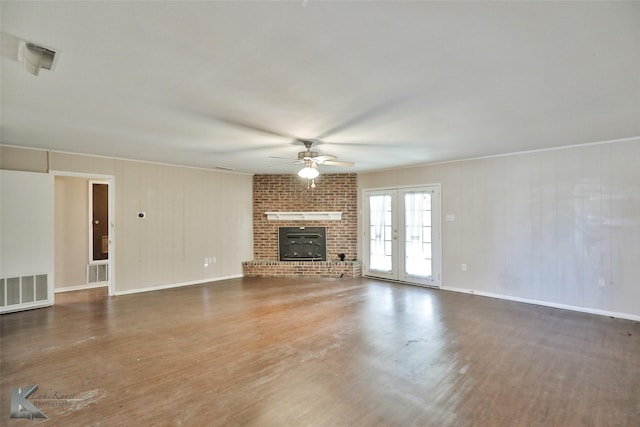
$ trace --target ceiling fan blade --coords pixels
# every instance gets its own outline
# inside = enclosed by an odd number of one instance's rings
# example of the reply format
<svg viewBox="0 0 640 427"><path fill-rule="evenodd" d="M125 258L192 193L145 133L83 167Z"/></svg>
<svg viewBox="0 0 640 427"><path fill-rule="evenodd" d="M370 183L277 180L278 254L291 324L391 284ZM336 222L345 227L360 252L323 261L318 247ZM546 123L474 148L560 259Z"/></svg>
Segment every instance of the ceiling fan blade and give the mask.
<svg viewBox="0 0 640 427"><path fill-rule="evenodd" d="M298 139L294 136L290 135L259 125L247 121L225 117L217 115L211 115L210 119L218 122L227 124L238 128L251 130L260 133L287 139Z"/></svg>
<svg viewBox="0 0 640 427"><path fill-rule="evenodd" d="M250 149L243 147L242 148L238 148L227 150L214 150L208 149L207 152L212 152L219 155L231 155L239 153L243 153ZM284 144L280 143L278 144L273 144L250 148L251 151L262 151L273 150L279 148ZM291 158L287 156L286 160L291 160Z"/></svg>
<svg viewBox="0 0 640 427"><path fill-rule="evenodd" d="M324 162L323 161L322 165L337 166L354 166L355 163L353 162L340 161L332 160L328 160Z"/></svg>
<svg viewBox="0 0 640 427"><path fill-rule="evenodd" d="M248 121L237 119L214 112L208 112L186 107L188 108L181 108L180 112L184 114L185 113L192 117L196 117L207 122L216 122L229 125L240 129L249 130L260 133L281 138L295 140L299 139L295 136L291 135L253 123Z"/></svg>
<svg viewBox="0 0 640 427"><path fill-rule="evenodd" d="M292 161L294 160L289 157L272 156L269 156L269 158L278 159L292 160Z"/></svg>
<svg viewBox="0 0 640 427"><path fill-rule="evenodd" d="M273 165L267 166L270 168L280 167L284 166L297 165L304 164L304 161L296 161L292 162Z"/></svg>
<svg viewBox="0 0 640 427"><path fill-rule="evenodd" d="M331 155L321 155L314 157L310 160L312 160L317 163L322 164L323 164L327 161L332 160L334 160L338 157Z"/></svg>
<svg viewBox="0 0 640 427"><path fill-rule="evenodd" d="M381 148L385 147L404 148L413 148L422 143L407 141L403 141L401 142L397 141L390 140L386 141L352 142L337 141L325 142L329 147L334 146L345 146L362 148L366 147Z"/></svg>
<svg viewBox="0 0 640 427"><path fill-rule="evenodd" d="M334 126L334 127L325 131L317 137L320 140L328 138L335 134L356 126L360 125L384 115L397 110L401 107L406 105L414 100L418 96L411 94L404 95L400 95L393 99L381 103L359 113L347 120Z"/></svg>

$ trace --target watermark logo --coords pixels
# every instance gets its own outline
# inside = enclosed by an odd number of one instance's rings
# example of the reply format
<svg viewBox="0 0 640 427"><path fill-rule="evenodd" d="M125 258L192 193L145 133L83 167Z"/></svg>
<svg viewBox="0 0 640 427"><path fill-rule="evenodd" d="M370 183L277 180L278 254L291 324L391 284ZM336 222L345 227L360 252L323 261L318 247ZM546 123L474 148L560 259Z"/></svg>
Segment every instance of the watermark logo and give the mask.
<svg viewBox="0 0 640 427"><path fill-rule="evenodd" d="M22 389L18 387L12 389L10 412L10 418L25 418L29 419L40 418L48 418L45 414L33 405L28 399L38 389L38 385L30 385Z"/></svg>

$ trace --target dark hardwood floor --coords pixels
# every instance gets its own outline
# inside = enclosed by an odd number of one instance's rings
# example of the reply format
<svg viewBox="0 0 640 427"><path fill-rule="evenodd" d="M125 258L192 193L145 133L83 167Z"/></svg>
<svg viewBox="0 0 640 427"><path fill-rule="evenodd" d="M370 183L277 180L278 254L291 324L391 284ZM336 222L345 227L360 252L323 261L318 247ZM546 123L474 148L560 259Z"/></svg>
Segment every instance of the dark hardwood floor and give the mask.
<svg viewBox="0 0 640 427"><path fill-rule="evenodd" d="M0 424L8 426L46 425L55 426L554 426L640 426L640 323L475 296L364 279L333 280L253 279L242 279L118 297L107 297L105 289L59 294L53 307L1 316L1 379ZM40 386L30 399L49 419L11 419L9 412L12 387Z"/></svg>

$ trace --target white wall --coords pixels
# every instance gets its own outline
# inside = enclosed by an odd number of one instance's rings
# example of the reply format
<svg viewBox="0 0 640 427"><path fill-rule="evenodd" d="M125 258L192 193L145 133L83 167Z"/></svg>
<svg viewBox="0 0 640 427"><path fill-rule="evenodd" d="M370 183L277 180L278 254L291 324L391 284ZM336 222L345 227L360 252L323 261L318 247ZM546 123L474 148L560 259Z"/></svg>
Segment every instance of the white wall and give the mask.
<svg viewBox="0 0 640 427"><path fill-rule="evenodd" d="M3 294L0 298L0 313L47 306L53 304L53 284L54 264L53 260L54 240L53 220L54 216L54 186L52 177L47 174L7 170L0 170L0 278L6 279L0 289Z"/></svg>
<svg viewBox="0 0 640 427"><path fill-rule="evenodd" d="M629 141L457 162L358 175L359 189L434 183L442 183L443 210L443 288L523 300L605 314L613 313L640 320L640 166L640 139ZM444 222L445 214L455 214L456 222ZM467 272L459 271L461 263L467 263ZM601 278L606 282L604 287L598 286Z"/></svg>
<svg viewBox="0 0 640 427"><path fill-rule="evenodd" d="M0 170L0 277L14 277L41 274L48 274L50 284L53 271L53 199L54 189L52 177L47 174L38 173Z"/></svg>

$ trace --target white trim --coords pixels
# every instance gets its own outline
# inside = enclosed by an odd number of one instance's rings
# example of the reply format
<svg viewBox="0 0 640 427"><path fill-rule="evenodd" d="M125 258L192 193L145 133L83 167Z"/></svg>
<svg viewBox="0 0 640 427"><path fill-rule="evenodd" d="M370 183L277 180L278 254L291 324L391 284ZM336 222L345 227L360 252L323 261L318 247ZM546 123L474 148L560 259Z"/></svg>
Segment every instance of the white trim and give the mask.
<svg viewBox="0 0 640 427"><path fill-rule="evenodd" d="M68 286L54 289L55 294L56 293L60 293L74 291L91 289L95 288L108 287L108 282L94 282L96 283L84 284L86 285Z"/></svg>
<svg viewBox="0 0 640 427"><path fill-rule="evenodd" d="M384 172L409 169L453 163L464 161L469 161L494 158L498 157L511 156L557 150L577 148L636 141L640 140L640 136L633 136L629 137L599 141L580 143L550 147L518 151L501 153L483 156L461 158L408 165L379 169L357 171L357 174L373 174ZM178 164L166 163L154 161L134 159L76 152L59 150L53 150L10 144L0 144L0 147L14 148L41 151L45 151L49 153L56 153L92 157L114 160L137 162L142 163L201 170L242 175L254 175L257 173L251 172L245 172L231 171L217 167L209 168Z"/></svg>
<svg viewBox="0 0 640 427"><path fill-rule="evenodd" d="M399 279L392 279L361 274L363 278L370 279L380 280L391 283L403 285L407 285L419 287L429 289L438 290L443 289L439 286L429 284L425 284L417 282L406 281Z"/></svg>
<svg viewBox="0 0 640 427"><path fill-rule="evenodd" d="M44 301L25 303L17 304L13 304L5 306L0 307L0 314L4 314L13 312L24 311L32 309L48 307L54 305L53 299L50 301Z"/></svg>
<svg viewBox="0 0 640 427"><path fill-rule="evenodd" d="M461 162L489 159L502 157L523 155L543 152L578 148L612 144L619 143L640 141L640 136L634 136L632 137L620 138L616 139L559 146L519 151L500 153L482 156L461 158L409 165L359 172L357 173L362 175L403 170L431 166L435 166Z"/></svg>
<svg viewBox="0 0 640 427"><path fill-rule="evenodd" d="M232 275L220 277L204 279L192 281L173 284L163 285L143 288L139 288L130 290L122 291L117 291L114 295L119 296L147 292L181 287L202 284L206 283L238 278L242 278L243 277L242 273L237 275Z"/></svg>
<svg viewBox="0 0 640 427"><path fill-rule="evenodd" d="M454 159L429 162L378 169L357 171L356 174L373 174L384 172L403 170L423 167L440 165L465 161L488 159L499 157L512 156L549 151L577 148L618 143L631 142L640 140L640 136L629 137L598 141L534 149L501 153L483 156L458 158ZM71 151L53 150L9 144L0 144L1 147L24 149L38 151L45 151L48 153L56 153L108 159L112 160L127 161L166 166L175 167L181 167L192 169L243 175L254 175L257 173L251 172L242 172L227 170L218 166L210 168L145 160L134 159L93 154L80 153ZM49 156L46 161L49 162Z"/></svg>
<svg viewBox="0 0 640 427"><path fill-rule="evenodd" d="M115 248L116 222L116 199L115 176L111 176L108 181L109 182L108 189L108 198L109 204L108 208L109 224L109 259L107 276L108 286L108 295L110 296L115 295L116 284L115 277L115 266L116 252Z"/></svg>
<svg viewBox="0 0 640 427"><path fill-rule="evenodd" d="M361 191L364 196L364 192L396 190L422 189L425 187L435 187L435 186L439 187L439 191L441 191L441 187L442 183L438 182L439 183L428 183L420 184L404 185L398 186L384 187L362 188Z"/></svg>
<svg viewBox="0 0 640 427"><path fill-rule="evenodd" d="M625 313L615 312L590 308L550 302L525 298L510 296L506 295L468 289L445 286L443 286L439 289L449 291L463 293L505 300L549 307L598 315L619 318L636 321L640 321L640 315Z"/></svg>
<svg viewBox="0 0 640 427"><path fill-rule="evenodd" d="M299 220L342 220L342 212L264 212L268 220L286 220L290 221Z"/></svg>
<svg viewBox="0 0 640 427"><path fill-rule="evenodd" d="M75 172L71 171L57 170L50 170L49 173L55 176L62 176L82 178L91 179L95 179L104 180L108 181L109 179L114 177L113 175L109 175L94 173Z"/></svg>
<svg viewBox="0 0 640 427"><path fill-rule="evenodd" d="M140 163L164 166L201 170L213 172L229 173L243 175L255 175L251 172L239 172L234 170L222 169L218 166L210 168L178 164L169 163L154 161L110 156L94 154L81 153L69 151L57 150L50 150L19 146L2 145L4 146L18 148L29 148L35 150L47 151L51 153L55 153L88 157L93 157L105 159Z"/></svg>

